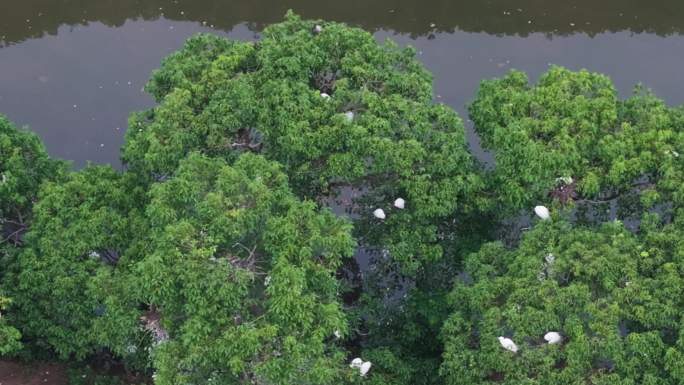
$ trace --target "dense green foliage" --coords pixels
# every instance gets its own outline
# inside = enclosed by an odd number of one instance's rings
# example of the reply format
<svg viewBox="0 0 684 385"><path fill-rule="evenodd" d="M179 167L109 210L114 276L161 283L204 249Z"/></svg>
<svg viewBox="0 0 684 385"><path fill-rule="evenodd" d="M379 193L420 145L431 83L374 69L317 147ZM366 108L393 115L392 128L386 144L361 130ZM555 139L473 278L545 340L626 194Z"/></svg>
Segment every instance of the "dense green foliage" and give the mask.
<svg viewBox="0 0 684 385"><path fill-rule="evenodd" d="M122 176L107 166L87 168L77 173L71 173L64 181L47 183L42 186L38 201L33 209L34 219L26 239L27 244L19 255L15 267L16 275L8 279L16 304L15 318L27 338L36 339L37 343L53 349L62 357L86 357L97 345L99 329L95 320L106 313L103 297L97 294L97 278L110 270L124 267L120 257L126 253L132 240L142 229L138 227L140 214L136 212L136 196L131 189L125 189Z"/></svg>
<svg viewBox="0 0 684 385"><path fill-rule="evenodd" d="M572 199L606 200L624 194L650 192L659 180L664 177L662 193L679 190L678 151L683 143L683 133L676 130L684 124L684 109L667 108L664 103L646 92L639 92L629 99L621 102L612 83L606 76L585 71L574 72L558 67L554 67L541 77L537 85L530 86L525 74L515 71L503 78L483 82L476 99L470 107L471 117L486 149L495 150L496 166L489 177L490 187L499 196L502 209L510 212L540 201L549 200L549 194L564 202ZM676 175L678 183L670 178Z"/></svg>
<svg viewBox="0 0 684 385"><path fill-rule="evenodd" d="M389 210L395 198L402 197L409 203L404 211L390 215L382 227L364 226L365 243L384 246L409 273L418 269L422 260L439 260L442 251L437 241L436 218L445 218L456 212L468 212L481 203L474 194L482 186L473 159L467 150L462 122L452 109L432 102L431 76L418 62L412 49L400 49L390 42L378 44L370 33L335 23L322 23L322 32L312 33L315 23L290 15L285 22L267 27L258 43L234 42L210 35L200 35L190 39L182 49L165 60L161 69L155 72L147 88L160 104L155 108L132 116L122 156L131 169L155 180L171 175L180 160L193 150L230 160L245 152L258 152L282 165L293 189L300 197L319 199L338 193L340 188L349 187L364 191L362 202L354 202L353 210L368 218L377 207Z"/></svg>
<svg viewBox="0 0 684 385"><path fill-rule="evenodd" d="M554 205L553 221L540 221L513 250L500 243L487 244L469 256L450 296L451 314L442 331L445 348L441 372L447 384L499 383L560 384L677 384L682 382L682 350L684 343L682 288L681 209L682 164L678 155L682 148L683 109L669 107L641 88L628 100L619 100L610 79L602 75L553 67L534 85L529 85L525 75L515 71L501 79L484 81L469 111L486 148L495 150L496 166L486 177L491 190L501 198L501 212L512 212L544 201ZM519 350L515 353L504 348L497 337L511 338ZM563 342L550 344L542 338L548 332L559 332ZM619 222L599 223L612 217L631 222L632 234ZM562 204L576 209L560 210Z"/></svg>
<svg viewBox="0 0 684 385"><path fill-rule="evenodd" d="M289 13L284 22L266 28L258 42L236 42L210 35L197 35L166 59L147 85L158 105L132 115L122 154L126 171L96 165L69 172L61 162L50 160L38 139L0 118L0 279L0 355L42 353L66 360L115 362L150 377L159 385L224 384L370 384L374 385L509 384L679 384L684 382L684 156L684 108L671 107L642 89L623 101L604 75L553 67L534 85L519 71L482 83L469 112L485 148L494 152L495 166L485 170L469 152L461 119L451 108L433 102L431 78L410 49L376 41L369 33L337 23L307 21ZM509 231L526 220L518 216L544 203L552 214L519 231Z"/></svg>
<svg viewBox="0 0 684 385"><path fill-rule="evenodd" d="M499 243L488 244L467 259L463 276L456 284L450 298L454 312L444 326L445 352L442 370L448 384L502 383L507 384L574 384L586 381L593 384L677 384L682 382L682 359L684 350L684 326L681 322L684 311L684 274L680 233L647 226L640 238L630 233L619 222L607 223L596 229L575 228L565 221L551 222L538 223L533 230L525 235L519 247L509 251ZM498 336L510 337L519 346L516 354L501 347ZM563 342L549 345L542 337L549 331L560 332Z"/></svg>
<svg viewBox="0 0 684 385"><path fill-rule="evenodd" d="M23 243L24 235L31 220L32 214L32 206L36 199L40 184L45 181L59 179L64 171L64 164L50 159L47 154L43 145L35 134L17 128L0 114L0 280L4 280L5 266L18 254L18 249ZM17 329L8 324L5 311L12 303L11 299L3 296L0 289L0 355L8 354L17 350L22 346L19 342L21 334Z"/></svg>
<svg viewBox="0 0 684 385"><path fill-rule="evenodd" d="M351 255L353 247L349 224L328 212L319 213L312 202L298 202L289 190L286 177L278 165L256 155L244 154L231 167L222 160L191 154L180 166L171 179L152 188L148 215L150 219L152 244L149 252L135 268L140 277L141 300L162 312L162 326L171 339L159 345L154 354L158 384L203 383L232 384L244 383L317 384L339 383L344 355L334 341L334 333L346 333L347 322L338 299L339 286L333 275L345 257Z"/></svg>
<svg viewBox="0 0 684 385"><path fill-rule="evenodd" d="M0 223L3 227L3 238L10 236L14 239L14 233L6 234L10 229L15 230L16 227L23 227L27 225L31 211L32 204L35 202L40 184L46 180L51 180L58 177L63 170L64 164L50 159L38 137L33 133L18 129L4 117L0 114Z"/></svg>

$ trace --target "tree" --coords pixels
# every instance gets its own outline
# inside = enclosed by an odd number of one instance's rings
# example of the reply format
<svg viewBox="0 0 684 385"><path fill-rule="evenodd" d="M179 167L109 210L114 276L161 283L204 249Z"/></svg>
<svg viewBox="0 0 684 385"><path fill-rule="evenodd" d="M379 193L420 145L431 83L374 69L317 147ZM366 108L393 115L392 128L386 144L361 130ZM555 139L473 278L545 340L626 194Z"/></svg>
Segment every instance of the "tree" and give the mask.
<svg viewBox="0 0 684 385"><path fill-rule="evenodd" d="M4 116L0 115L0 230L0 247L8 243L15 245L21 244L22 235L28 228L32 204L35 202L39 187L43 181L56 179L65 169L64 163L50 159L40 139L34 134L23 130L19 130Z"/></svg>
<svg viewBox="0 0 684 385"><path fill-rule="evenodd" d="M606 76L585 71L573 72L560 67L553 67L534 85L529 85L525 74L514 70L504 78L483 81L476 98L470 107L470 115L481 138L484 147L495 152L496 168L488 175L489 189L501 198L500 212L511 213L539 202L555 200L561 203L603 203L626 197L638 201L641 197L649 204L671 200L674 182L670 178L678 168L677 161L682 143L682 134L678 129L684 122L684 114L682 108L670 108L651 94L639 88L633 97L624 101L619 100L613 84ZM649 206L632 211L638 218ZM629 209L633 206L624 201L621 206ZM661 183L663 177L670 181Z"/></svg>
<svg viewBox="0 0 684 385"><path fill-rule="evenodd" d="M135 271L140 281L140 300L148 305L144 320L158 343L152 351L157 384L220 383L335 384L350 373L344 362L344 354L334 335L347 334L347 322L339 300L339 287L334 275L344 258L350 256L354 246L350 224L326 210L318 211L312 202L300 202L292 195L280 166L257 155L242 154L231 167L223 160L192 153L181 164L170 180L154 185L151 190L151 202L147 209L151 227L151 250L136 264Z"/></svg>
<svg viewBox="0 0 684 385"><path fill-rule="evenodd" d="M98 352L104 347L98 337L107 332L99 328L98 319L109 315L105 300L97 283L99 278L107 276L111 271L126 268L128 253L145 229L139 206L143 201L135 186L127 185L127 178L105 166L91 166L78 172L69 173L63 181L43 183L33 210L33 222L26 238L26 245L10 268L4 287L12 295L17 309L10 315L15 325L20 325L24 337L34 345L55 352L62 359L73 357L81 359Z"/></svg>
<svg viewBox="0 0 684 385"><path fill-rule="evenodd" d="M541 221L524 236L519 247L507 251L500 243L488 244L467 259L465 272L456 284L450 298L454 311L444 326L443 335L446 349L441 373L449 384L573 384L590 382L596 384L677 384L683 381L681 360L684 343L684 330L681 323L684 309L681 261L681 232L672 226L660 228L654 215L642 223L642 236L628 232L620 222L607 223L597 228L574 227L566 221ZM498 340L499 335L512 339L518 346L517 354L504 349ZM553 345L544 340L545 333L558 332L563 340Z"/></svg>
<svg viewBox="0 0 684 385"><path fill-rule="evenodd" d="M21 334L18 330L7 323L6 318L3 317L2 313L9 304L11 304L11 299L1 296L0 297L0 357L19 350L23 346L20 342Z"/></svg>
<svg viewBox="0 0 684 385"><path fill-rule="evenodd" d="M0 283L4 280L7 266L15 257L23 243L25 233L30 225L32 205L35 201L40 185L45 181L59 179L65 168L65 164L49 158L42 143L36 135L27 131L17 129L8 119L0 114ZM4 313L11 304L11 299L4 296L0 293L0 355L12 353L20 349L20 341L21 333L9 323Z"/></svg>
<svg viewBox="0 0 684 385"><path fill-rule="evenodd" d="M633 97L620 101L609 79L602 75L553 67L532 87L524 74L514 71L502 79L484 81L469 111L486 148L495 151L496 167L486 175L489 188L501 198L500 209L503 216L544 201L552 205L552 220L538 222L517 247L507 248L501 242L489 243L468 258L450 296L452 313L441 331L445 346L441 373L448 384L522 383L537 384L569 384L589 382L596 384L673 384L682 382L681 356L682 342L681 261L681 167L678 150L682 149L682 109L668 107L659 99L638 87ZM562 341L551 345L543 338L547 332L559 332ZM618 214L601 215L614 202ZM616 217L625 219L625 226L620 222L600 223Z"/></svg>
<svg viewBox="0 0 684 385"><path fill-rule="evenodd" d="M400 49L392 43L378 44L370 33L341 24L320 22L321 32L315 30L316 23L289 14L284 22L266 28L259 42L235 42L211 35L200 35L190 39L183 49L167 58L148 84L147 89L159 103L154 109L132 115L122 156L128 166L150 180L162 180L172 174L181 159L193 151L232 161L241 153L255 152L282 164L298 197L323 201L345 189L361 192L361 198L346 204L345 208L360 215L357 234L366 244L387 249L407 273L415 273L424 262L438 260L443 251L439 243L438 223L448 217L483 207L487 200L477 193L482 186L474 160L468 152L462 122L452 109L432 102L431 76L416 59L413 48ZM381 225L370 213L380 207L391 213ZM404 210L392 209L392 201L401 197L408 202Z"/></svg>

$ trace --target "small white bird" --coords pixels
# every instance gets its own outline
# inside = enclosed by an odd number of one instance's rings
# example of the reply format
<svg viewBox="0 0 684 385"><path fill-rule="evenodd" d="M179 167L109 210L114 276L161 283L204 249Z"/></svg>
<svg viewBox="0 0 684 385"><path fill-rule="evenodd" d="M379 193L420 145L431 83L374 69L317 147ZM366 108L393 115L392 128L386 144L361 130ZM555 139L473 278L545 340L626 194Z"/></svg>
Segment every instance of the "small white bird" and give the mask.
<svg viewBox="0 0 684 385"><path fill-rule="evenodd" d="M321 92L320 95L323 99L329 99L330 97L330 95L324 92Z"/></svg>
<svg viewBox="0 0 684 385"><path fill-rule="evenodd" d="M339 330L335 330L333 334L334 334L334 335L337 339L341 338L341 332Z"/></svg>
<svg viewBox="0 0 684 385"><path fill-rule="evenodd" d="M518 349L517 345L510 339L502 336L501 335L498 339L502 347L514 353L517 353Z"/></svg>
<svg viewBox="0 0 684 385"><path fill-rule="evenodd" d="M557 332L553 332L553 331L545 334L543 338L549 343L547 344L554 344L558 343L562 341L562 336Z"/></svg>
<svg viewBox="0 0 684 385"><path fill-rule="evenodd" d="M381 209L379 208L373 211L374 218L375 217L382 220L386 218L385 212Z"/></svg>
<svg viewBox="0 0 684 385"><path fill-rule="evenodd" d="M545 260L548 265L550 265L554 263L555 261L555 256L553 254L549 253L549 254L545 256Z"/></svg>
<svg viewBox="0 0 684 385"><path fill-rule="evenodd" d="M363 361L362 359L357 357L352 360L349 366L352 368L360 368L363 363Z"/></svg>
<svg viewBox="0 0 684 385"><path fill-rule="evenodd" d="M394 207L398 208L399 209L404 209L405 207L405 200L401 198L397 198L394 202Z"/></svg>
<svg viewBox="0 0 684 385"><path fill-rule="evenodd" d="M550 213L548 209L544 206L536 206L535 208L534 206L534 211L537 216L543 220L546 220L550 218Z"/></svg>
<svg viewBox="0 0 684 385"><path fill-rule="evenodd" d="M367 374L371 367L371 362L367 361L365 362L363 362L359 369L360 373L361 376L363 377Z"/></svg>
<svg viewBox="0 0 684 385"><path fill-rule="evenodd" d="M354 118L354 112L352 111L348 111L346 112L345 113L345 117L347 121L348 122L352 122Z"/></svg>
<svg viewBox="0 0 684 385"><path fill-rule="evenodd" d="M270 276L266 276L264 280L264 286L269 286L271 280L271 276L269 275Z"/></svg>
<svg viewBox="0 0 684 385"><path fill-rule="evenodd" d="M323 30L322 26L318 25L315 25L313 29L314 34L318 34L322 32Z"/></svg>
<svg viewBox="0 0 684 385"><path fill-rule="evenodd" d="M7 182L7 178L5 174L3 173L2 172L0 179L0 183L5 183Z"/></svg>

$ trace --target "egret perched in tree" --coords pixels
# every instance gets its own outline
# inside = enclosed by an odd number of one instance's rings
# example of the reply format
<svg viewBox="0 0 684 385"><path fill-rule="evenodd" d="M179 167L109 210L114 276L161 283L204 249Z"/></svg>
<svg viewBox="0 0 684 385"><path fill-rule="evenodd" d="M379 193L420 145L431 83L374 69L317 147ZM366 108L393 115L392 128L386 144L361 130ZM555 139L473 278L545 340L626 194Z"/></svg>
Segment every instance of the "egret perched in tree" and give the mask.
<svg viewBox="0 0 684 385"><path fill-rule="evenodd" d="M518 349L517 345L510 339L502 336L501 335L498 339L502 347L514 353L517 353Z"/></svg>
<svg viewBox="0 0 684 385"><path fill-rule="evenodd" d="M362 359L357 357L352 360L350 364L350 368L358 368L361 376L365 376L370 369L372 365L370 361L368 361L364 362Z"/></svg>
<svg viewBox="0 0 684 385"><path fill-rule="evenodd" d="M315 25L313 29L313 33L316 34L320 34L323 30L322 26L318 25Z"/></svg>
<svg viewBox="0 0 684 385"><path fill-rule="evenodd" d="M327 99L326 100L330 98L330 95L324 92L321 92L320 95L323 99Z"/></svg>
<svg viewBox="0 0 684 385"><path fill-rule="evenodd" d="M553 254L549 253L549 254L545 256L545 259L546 263L550 265L554 263L555 261L555 256Z"/></svg>
<svg viewBox="0 0 684 385"><path fill-rule="evenodd" d="M375 210L374 209L373 214L376 218L381 219L381 220L386 218L386 216L383 210L379 208Z"/></svg>
<svg viewBox="0 0 684 385"><path fill-rule="evenodd" d="M394 207L398 208L399 209L404 209L405 207L405 200L401 198L397 198L394 202Z"/></svg>
<svg viewBox="0 0 684 385"><path fill-rule="evenodd" d="M354 118L354 112L352 111L349 111L345 112L345 117L348 122L352 122Z"/></svg>
<svg viewBox="0 0 684 385"><path fill-rule="evenodd" d="M357 357L352 360L349 366L352 368L360 368L363 363L363 361L362 359Z"/></svg>
<svg viewBox="0 0 684 385"><path fill-rule="evenodd" d="M365 362L363 362L359 369L360 370L360 374L362 377L366 375L370 369L371 367L371 362L367 361Z"/></svg>
<svg viewBox="0 0 684 385"><path fill-rule="evenodd" d="M545 334L543 338L549 343L547 344L554 344L558 343L562 341L562 336L557 332L552 331Z"/></svg>
<svg viewBox="0 0 684 385"><path fill-rule="evenodd" d="M536 206L534 209L535 214L540 218L543 220L546 220L550 218L550 213L548 209L544 206Z"/></svg>

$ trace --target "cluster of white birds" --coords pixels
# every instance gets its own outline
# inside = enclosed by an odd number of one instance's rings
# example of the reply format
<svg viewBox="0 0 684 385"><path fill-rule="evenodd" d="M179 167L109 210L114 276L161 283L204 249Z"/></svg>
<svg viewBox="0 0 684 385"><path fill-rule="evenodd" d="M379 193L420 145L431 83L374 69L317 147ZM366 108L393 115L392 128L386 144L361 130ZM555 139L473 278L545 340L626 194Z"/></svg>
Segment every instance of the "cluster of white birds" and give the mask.
<svg viewBox="0 0 684 385"><path fill-rule="evenodd" d="M534 211L537 216L543 220L547 220L550 219L550 213L548 209L544 206L539 205L541 206L536 206L534 207Z"/></svg>
<svg viewBox="0 0 684 385"><path fill-rule="evenodd" d="M517 353L518 347L512 339L502 336L498 337L499 342L503 348L514 353ZM562 337L560 333L554 331L550 331L545 334L543 338L549 344L556 344L562 342Z"/></svg>
<svg viewBox="0 0 684 385"><path fill-rule="evenodd" d="M357 357L352 360L350 364L351 369L352 368L356 368L360 371L359 372L362 377L366 375L370 369L372 365L370 361L364 361L360 358Z"/></svg>
<svg viewBox="0 0 684 385"><path fill-rule="evenodd" d="M387 217L383 209L379 208L373 211L373 213L374 217L378 219L383 220ZM405 200L401 198L398 198L394 201L393 206L398 209L404 209L406 204Z"/></svg>

